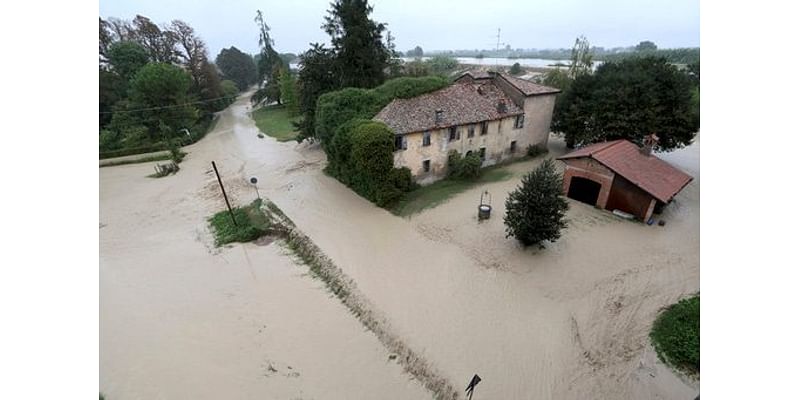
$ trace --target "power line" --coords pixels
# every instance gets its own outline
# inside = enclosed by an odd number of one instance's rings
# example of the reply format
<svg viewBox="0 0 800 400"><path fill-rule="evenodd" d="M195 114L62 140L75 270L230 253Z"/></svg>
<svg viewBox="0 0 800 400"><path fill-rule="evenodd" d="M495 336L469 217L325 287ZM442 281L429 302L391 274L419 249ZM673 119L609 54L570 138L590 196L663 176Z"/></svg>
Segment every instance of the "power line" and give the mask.
<svg viewBox="0 0 800 400"><path fill-rule="evenodd" d="M235 98L239 96L237 95L235 96L226 96L204 100L186 103L181 104L177 105L165 106L145 108L129 110L124 110L103 112L99 112L99 114L129 113L134 112L155 110L181 107L189 105L205 103L218 100L224 99Z"/></svg>

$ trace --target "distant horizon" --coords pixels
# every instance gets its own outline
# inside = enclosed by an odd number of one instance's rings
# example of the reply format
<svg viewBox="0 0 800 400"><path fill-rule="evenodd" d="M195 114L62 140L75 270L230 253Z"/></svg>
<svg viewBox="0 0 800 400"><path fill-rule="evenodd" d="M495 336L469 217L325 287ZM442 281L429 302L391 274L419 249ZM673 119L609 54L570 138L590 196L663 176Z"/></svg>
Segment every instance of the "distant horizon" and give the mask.
<svg viewBox="0 0 800 400"><path fill-rule="evenodd" d="M369 2L375 7L371 17L374 21L385 23L395 40L396 51L404 53L418 45L425 51L489 50L495 48L499 27L501 47L547 50L569 49L579 35L585 35L592 46L608 49L634 46L642 41L652 41L660 48L698 48L700 44L699 0L654 1L643 4L635 0L609 0L600 5L580 0L566 0L556 3L537 1L516 2L497 0L488 8L479 0L462 0L457 9L447 2L417 0L383 0ZM308 49L310 43L330 44L330 38L320 27L329 8L330 0L313 0L290 3L260 0L238 0L221 8L216 0L176 1L150 0L100 0L99 15L104 19L114 17L129 20L140 14L161 25L178 18L191 25L205 42L212 60L223 48L234 46L244 52L256 55L259 51L257 26L253 20L258 9L263 11L277 50L282 53L300 54Z"/></svg>

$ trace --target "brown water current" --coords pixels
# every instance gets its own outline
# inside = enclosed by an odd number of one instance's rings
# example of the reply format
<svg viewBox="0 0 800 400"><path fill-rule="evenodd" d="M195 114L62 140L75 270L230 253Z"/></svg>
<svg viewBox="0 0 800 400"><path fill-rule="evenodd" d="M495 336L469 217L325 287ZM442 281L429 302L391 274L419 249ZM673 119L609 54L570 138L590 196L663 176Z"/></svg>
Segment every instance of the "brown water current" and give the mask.
<svg viewBox="0 0 800 400"><path fill-rule="evenodd" d="M457 387L465 386L475 372L483 378L473 398L516 399L689 399L698 393L699 383L677 376L654 358L647 334L659 309L699 290L699 144L661 156L696 178L660 216L668 223L662 227L621 220L608 213L570 200L569 225L560 240L543 250L524 249L505 236L502 220L506 196L541 159L512 164L513 179L477 187L410 218L401 218L379 209L324 173L325 155L318 146L259 139L244 98L222 113L214 133L191 147L178 175L160 179L144 178L153 169L149 163L100 169L101 275L101 389L118 398L423 398L431 396L394 362L387 362L387 352L343 307L274 244L214 249L203 218L224 207L209 162L215 160L234 204L244 204L256 197L246 178L258 176L260 193L275 202L358 286L360 291L385 318L384 325ZM477 204L483 189L493 195L492 219L477 223ZM563 142L553 137L549 156L563 154Z"/></svg>

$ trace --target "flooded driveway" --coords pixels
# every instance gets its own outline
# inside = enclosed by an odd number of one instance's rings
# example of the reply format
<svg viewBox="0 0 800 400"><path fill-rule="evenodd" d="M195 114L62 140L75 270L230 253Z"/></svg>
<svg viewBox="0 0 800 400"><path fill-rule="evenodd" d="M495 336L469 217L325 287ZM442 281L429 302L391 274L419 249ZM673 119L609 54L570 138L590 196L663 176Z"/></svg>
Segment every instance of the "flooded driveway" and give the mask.
<svg viewBox="0 0 800 400"><path fill-rule="evenodd" d="M286 266L286 280L319 296L300 295L292 291L277 299L264 281L274 279L264 264L289 263L276 247L236 246L213 256L202 218L224 207L208 171L214 158L235 204L244 204L256 196L244 180L253 174L259 178L259 191L277 204L355 282L393 331L457 387L465 386L475 372L483 378L474 398L519 399L583 399L694 398L697 385L684 383L654 359L646 335L659 309L699 289L699 143L665 157L696 177L662 216L668 222L664 228L620 220L605 212L570 200L569 227L558 242L541 251L522 248L505 236L502 220L506 195L539 160L514 164L515 178L464 192L446 203L405 220L376 207L322 172L326 158L317 145L276 142L269 138L259 139L243 99L223 113L215 132L192 147L179 175L161 180L141 180L151 167L142 165L101 170L101 252L101 386L123 390L126 374L142 373L177 391L189 382L174 382L178 377L146 370L150 364L164 365L162 373L183 365L181 379L207 381L213 374L208 365L191 372L192 359L237 363L236 375L247 381L248 392L276 393L268 384L293 379L258 376L264 361L252 354L258 345L268 346L258 353L282 366L314 358L290 346L280 350L282 340L298 340L276 332L273 340L256 340L259 322L233 321L222 345L207 347L208 335L233 313L261 322L270 300L295 310L301 302L333 302L314 280L297 276L302 269ZM368 334L349 324L342 306L335 304L344 320L323 322L351 330L360 343L328 341L325 345L354 347L361 361L348 359L334 371L352 377L347 386L371 385L378 378L399 388L376 395L307 395L320 398L392 398L426 398L394 364L386 364L380 348L370 348ZM483 189L493 194L493 217L479 225L475 209ZM298 388L328 390L333 385L325 375ZM325 360L351 351L337 348L316 356ZM274 305L273 322L294 317ZM226 353L226 348L244 345L243 360ZM563 142L552 140L551 155L563 154ZM204 348L205 354L186 354L190 348ZM161 354L165 348L178 354Z"/></svg>

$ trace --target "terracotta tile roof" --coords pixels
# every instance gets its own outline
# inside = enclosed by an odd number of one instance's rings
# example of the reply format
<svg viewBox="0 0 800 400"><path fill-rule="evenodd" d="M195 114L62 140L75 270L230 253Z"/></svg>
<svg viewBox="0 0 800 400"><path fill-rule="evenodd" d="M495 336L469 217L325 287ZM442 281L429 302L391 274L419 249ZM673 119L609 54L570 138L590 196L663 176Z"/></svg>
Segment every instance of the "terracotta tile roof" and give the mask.
<svg viewBox="0 0 800 400"><path fill-rule="evenodd" d="M559 160L586 157L591 157L631 182L660 201L667 203L694 178L653 155L649 156L643 154L638 146L626 140L616 140L607 142L598 143L583 147L558 158Z"/></svg>
<svg viewBox="0 0 800 400"><path fill-rule="evenodd" d="M409 133L492 120L523 114L523 110L518 106L491 82L473 83L457 83L434 92L407 99L395 99L380 111L373 119L384 122L397 134ZM498 104L502 100L506 106L506 112L498 112ZM436 122L436 110L442 110L440 122Z"/></svg>
<svg viewBox="0 0 800 400"><path fill-rule="evenodd" d="M532 96L539 95L560 93L562 90L542 85L504 73L500 73L492 71L465 71L458 79L466 75L468 75L476 80L492 79L493 78L500 77L516 88L526 96Z"/></svg>
<svg viewBox="0 0 800 400"><path fill-rule="evenodd" d="M501 72L499 75L527 96L561 93L561 90L554 88L534 83L530 81L512 76Z"/></svg>

